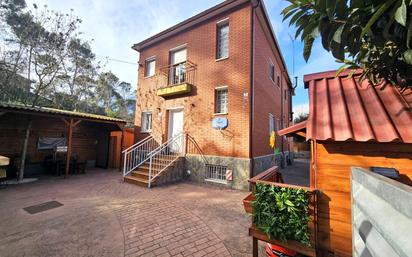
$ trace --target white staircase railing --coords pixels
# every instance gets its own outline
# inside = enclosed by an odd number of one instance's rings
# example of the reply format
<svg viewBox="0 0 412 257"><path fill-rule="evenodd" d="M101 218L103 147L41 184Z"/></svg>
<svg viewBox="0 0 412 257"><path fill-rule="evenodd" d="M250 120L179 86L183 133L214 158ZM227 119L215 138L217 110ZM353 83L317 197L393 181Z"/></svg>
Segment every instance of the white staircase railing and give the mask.
<svg viewBox="0 0 412 257"><path fill-rule="evenodd" d="M181 155L185 154L186 149L185 144L186 134L182 132L170 139L166 142L150 153L148 157L149 161L149 170L148 187L150 188L153 180L157 177L165 170L175 162Z"/></svg>
<svg viewBox="0 0 412 257"><path fill-rule="evenodd" d="M141 141L126 149L122 152L123 156L123 176L127 176L131 172L148 160L150 153L157 149L160 145L153 136L149 136Z"/></svg>

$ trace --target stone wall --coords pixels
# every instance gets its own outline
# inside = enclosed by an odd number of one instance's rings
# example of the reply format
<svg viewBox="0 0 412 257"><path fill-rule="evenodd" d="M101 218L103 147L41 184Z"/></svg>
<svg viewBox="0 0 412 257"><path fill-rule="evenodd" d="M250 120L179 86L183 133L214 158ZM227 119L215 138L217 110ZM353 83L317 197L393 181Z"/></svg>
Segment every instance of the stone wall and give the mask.
<svg viewBox="0 0 412 257"><path fill-rule="evenodd" d="M187 175L185 167L185 159L183 158L179 158L179 159L175 164L175 165L168 170L163 172L166 172L156 180L155 185L161 185L176 182L183 180L188 177L187 176Z"/></svg>
<svg viewBox="0 0 412 257"><path fill-rule="evenodd" d="M248 182L250 170L250 160L246 158L225 157L217 156L206 156L190 154L186 156L185 163L185 171L190 171L189 180L200 183L211 183L225 187L242 190L248 190L249 186ZM227 169L233 171L233 181L227 181L227 184L223 184L205 181L206 177L206 163L209 164L227 166Z"/></svg>

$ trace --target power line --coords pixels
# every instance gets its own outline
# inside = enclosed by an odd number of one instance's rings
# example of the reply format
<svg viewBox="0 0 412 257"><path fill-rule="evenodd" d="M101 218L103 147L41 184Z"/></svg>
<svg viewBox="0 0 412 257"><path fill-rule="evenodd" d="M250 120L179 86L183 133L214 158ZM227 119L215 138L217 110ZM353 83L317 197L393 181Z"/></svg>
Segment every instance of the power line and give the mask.
<svg viewBox="0 0 412 257"><path fill-rule="evenodd" d="M109 61L117 62L127 64L134 65L134 66L138 65L137 61L136 63L134 63L127 61L118 59L112 58L108 56L96 55L96 56L104 58L108 60Z"/></svg>

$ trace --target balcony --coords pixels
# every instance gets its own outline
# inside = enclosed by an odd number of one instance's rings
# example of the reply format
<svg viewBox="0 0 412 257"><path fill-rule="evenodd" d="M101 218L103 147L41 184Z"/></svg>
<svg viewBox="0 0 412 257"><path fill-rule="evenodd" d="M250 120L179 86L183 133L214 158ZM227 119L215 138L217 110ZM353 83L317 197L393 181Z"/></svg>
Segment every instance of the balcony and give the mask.
<svg viewBox="0 0 412 257"><path fill-rule="evenodd" d="M194 84L196 71L196 65L189 61L181 63L167 66L160 69L160 73L158 76L156 95L166 98L167 97L175 96L192 92L192 88Z"/></svg>

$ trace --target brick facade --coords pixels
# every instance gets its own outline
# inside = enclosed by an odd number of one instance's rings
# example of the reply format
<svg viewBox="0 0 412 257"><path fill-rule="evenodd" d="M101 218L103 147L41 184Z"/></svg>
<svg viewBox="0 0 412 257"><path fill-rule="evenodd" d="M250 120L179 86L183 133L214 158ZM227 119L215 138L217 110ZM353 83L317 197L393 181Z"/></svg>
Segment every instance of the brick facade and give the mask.
<svg viewBox="0 0 412 257"><path fill-rule="evenodd" d="M273 113L277 118L281 118L281 103L285 105L284 111L286 119L289 113L288 102L281 102L282 90L288 89L285 72L281 73L285 68L277 49L270 48L270 43L274 40L266 37L261 26L267 26L256 18L255 27L255 37L254 92L252 92L252 19L254 11L251 1L245 1L234 8L210 17L202 22L174 34L157 42L140 48L140 68L138 73L139 79L137 94L137 103L135 123L138 128L141 124L141 113L147 111L152 112L153 118L151 134L167 141L168 129L168 109L183 108L184 118L184 131L194 139L204 155L237 158L250 161L252 157L256 157L273 153L269 146L268 114ZM156 75L160 72L161 68L170 65L170 50L183 45L187 48L187 60L196 65L196 73L191 93L165 98L155 95L159 82L158 76L145 78L145 60L150 57L156 57ZM216 54L217 22L227 18L229 22L229 58L221 60L216 60ZM215 88L227 85L228 91L228 115L215 115ZM268 81L268 56L276 66L276 74L281 75L281 86L275 85L272 81ZM212 120L216 117L223 117L228 119L229 126L223 130L212 129ZM255 121L251 139L251 114L252 95L255 101L253 115ZM142 139L149 134L139 133L136 139ZM252 147L249 142L253 142L253 154ZM247 184L247 179L242 179ZM234 174L240 173L234 170ZM248 177L243 174L243 178Z"/></svg>

